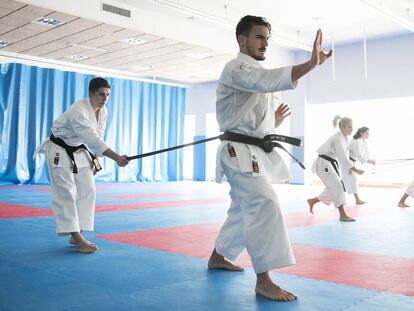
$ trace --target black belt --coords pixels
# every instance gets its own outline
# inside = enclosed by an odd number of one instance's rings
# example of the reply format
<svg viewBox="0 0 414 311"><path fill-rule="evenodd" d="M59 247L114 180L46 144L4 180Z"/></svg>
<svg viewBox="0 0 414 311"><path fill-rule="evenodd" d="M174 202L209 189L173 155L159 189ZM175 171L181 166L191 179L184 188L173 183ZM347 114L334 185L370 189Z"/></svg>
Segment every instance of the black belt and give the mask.
<svg viewBox="0 0 414 311"><path fill-rule="evenodd" d="M275 147L279 148L283 150L289 154L295 162L299 164L304 170L305 168L303 163L295 157L280 144L277 141L285 142L293 145L300 146L301 140L297 138L281 135L274 134L266 135L263 139L259 138L237 133L229 132L224 132L219 138L221 140L237 142L252 145L257 146L264 150L266 153L270 153L273 149Z"/></svg>
<svg viewBox="0 0 414 311"><path fill-rule="evenodd" d="M241 134L229 132L226 132L220 135L200 140L185 144L167 148L146 153L138 155L128 157L128 160L138 159L158 154L175 150L194 145L208 142L213 140L220 139L221 141L225 140L243 143L258 146L268 153L272 151L274 147L277 147L284 150L286 152L305 170L305 167L301 161L296 158L286 150L283 146L276 142L277 141L285 142L293 145L300 146L301 140L297 138L281 135L275 134L267 135L262 139Z"/></svg>
<svg viewBox="0 0 414 311"><path fill-rule="evenodd" d="M330 162L333 167L339 178L341 177L339 173L339 168L337 160L334 159L326 155L322 154L321 154L317 156L319 157L326 160ZM343 190L346 191L344 184L342 180L342 179L339 180L341 181L343 188Z"/></svg>
<svg viewBox="0 0 414 311"><path fill-rule="evenodd" d="M84 144L77 146L70 146L65 143L65 141L60 138L56 137L52 134L50 137L50 141L51 141L57 145L65 149L67 153L73 164L73 173L77 175L78 171L77 166L74 157L74 152L75 152L80 149L83 149L87 151L91 157L94 165L97 171L100 171L102 168L99 163L95 155L90 152Z"/></svg>

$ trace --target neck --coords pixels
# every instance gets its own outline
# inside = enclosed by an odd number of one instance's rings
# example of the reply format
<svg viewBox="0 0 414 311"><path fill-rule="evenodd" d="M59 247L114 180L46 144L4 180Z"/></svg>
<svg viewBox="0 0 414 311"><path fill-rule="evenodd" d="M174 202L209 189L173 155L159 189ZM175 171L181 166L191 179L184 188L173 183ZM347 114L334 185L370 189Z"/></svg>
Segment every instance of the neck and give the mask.
<svg viewBox="0 0 414 311"><path fill-rule="evenodd" d="M90 103L95 113L100 109L93 101L92 102L90 97L89 99Z"/></svg>

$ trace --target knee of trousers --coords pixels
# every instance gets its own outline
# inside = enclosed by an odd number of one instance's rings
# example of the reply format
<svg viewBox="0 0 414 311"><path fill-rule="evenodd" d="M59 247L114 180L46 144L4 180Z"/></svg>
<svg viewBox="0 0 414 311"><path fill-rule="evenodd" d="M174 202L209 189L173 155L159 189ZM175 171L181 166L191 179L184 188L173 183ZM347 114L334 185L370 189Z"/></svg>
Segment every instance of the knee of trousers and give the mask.
<svg viewBox="0 0 414 311"><path fill-rule="evenodd" d="M281 213L279 202L275 194L273 193L264 193L259 196L253 201L254 206L253 206L257 213L261 214L265 214L267 219L274 219L280 217Z"/></svg>

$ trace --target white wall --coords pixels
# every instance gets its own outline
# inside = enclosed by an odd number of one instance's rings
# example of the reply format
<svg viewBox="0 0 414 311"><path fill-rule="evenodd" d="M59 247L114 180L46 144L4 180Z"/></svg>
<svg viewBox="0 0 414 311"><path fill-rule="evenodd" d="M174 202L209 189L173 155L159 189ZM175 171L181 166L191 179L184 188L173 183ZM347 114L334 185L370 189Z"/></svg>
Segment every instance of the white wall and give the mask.
<svg viewBox="0 0 414 311"><path fill-rule="evenodd" d="M412 74L414 71L414 34L372 41L367 41L367 56L368 76L365 80L364 71L363 42L345 46L340 46L336 48L336 80L332 81L331 63L327 66L323 66L319 69L309 78L308 87L308 101L310 104L351 101L358 100L369 100L378 98L397 97L406 97L414 95L413 78Z"/></svg>
<svg viewBox="0 0 414 311"><path fill-rule="evenodd" d="M216 91L217 85L217 81L195 84L187 89L186 104L186 114L194 114L196 122L194 135L205 135L206 131L205 125L206 123L206 114L211 113L215 113Z"/></svg>

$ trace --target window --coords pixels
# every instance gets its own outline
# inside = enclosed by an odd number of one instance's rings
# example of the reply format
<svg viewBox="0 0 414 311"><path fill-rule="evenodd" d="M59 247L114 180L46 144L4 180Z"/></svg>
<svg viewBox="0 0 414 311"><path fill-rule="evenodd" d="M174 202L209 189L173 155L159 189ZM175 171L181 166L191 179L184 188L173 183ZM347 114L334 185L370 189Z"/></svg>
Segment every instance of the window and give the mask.
<svg viewBox="0 0 414 311"><path fill-rule="evenodd" d="M359 127L365 126L370 129L370 136L367 143L373 158L377 160L378 166L365 165L365 174L360 177L361 182L382 183L407 183L414 179L414 161L403 160L414 158L414 145L412 137L414 130L414 97L405 97L374 100L324 104L314 104L306 106L305 139L306 143L305 158L309 169L316 156L316 149L338 129L333 129L332 120L335 115L347 116L353 119L354 134ZM307 181L319 180L317 176L312 174L307 169Z"/></svg>

